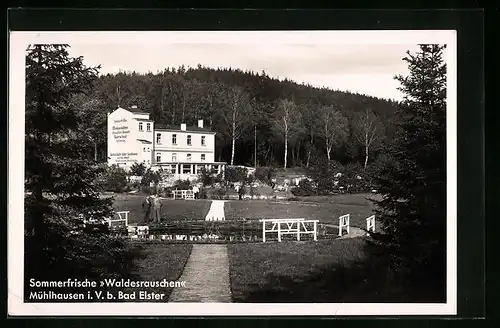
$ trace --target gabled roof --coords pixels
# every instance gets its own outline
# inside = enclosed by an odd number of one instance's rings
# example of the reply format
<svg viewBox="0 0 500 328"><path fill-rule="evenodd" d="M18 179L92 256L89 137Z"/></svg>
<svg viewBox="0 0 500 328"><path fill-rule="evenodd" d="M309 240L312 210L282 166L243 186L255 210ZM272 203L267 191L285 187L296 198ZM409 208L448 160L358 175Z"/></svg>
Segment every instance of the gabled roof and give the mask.
<svg viewBox="0 0 500 328"><path fill-rule="evenodd" d="M151 114L149 113L148 112L138 108L126 107L119 106L119 108L121 108L133 113L140 114Z"/></svg>

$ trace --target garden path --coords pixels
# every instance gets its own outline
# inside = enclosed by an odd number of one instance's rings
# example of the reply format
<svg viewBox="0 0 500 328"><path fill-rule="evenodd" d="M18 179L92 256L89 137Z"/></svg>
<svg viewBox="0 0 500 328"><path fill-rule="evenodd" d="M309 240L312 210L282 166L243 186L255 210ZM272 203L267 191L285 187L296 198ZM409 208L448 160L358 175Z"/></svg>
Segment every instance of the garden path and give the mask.
<svg viewBox="0 0 500 328"><path fill-rule="evenodd" d="M349 234L346 233L344 227L344 232L342 236L343 237L338 237L339 239L341 238L345 239L346 238L366 237L366 231L362 229L356 227L350 226L349 231L350 229ZM328 224L323 224L323 226L327 226L329 227L338 229L339 226L338 225Z"/></svg>
<svg viewBox="0 0 500 328"><path fill-rule="evenodd" d="M209 211L206 216L205 220L208 221L223 221L225 220L224 207L224 201L220 200L213 200Z"/></svg>
<svg viewBox="0 0 500 328"><path fill-rule="evenodd" d="M185 281L185 287L179 287L174 289L169 299L170 302L204 302L227 303L231 302L231 293L229 277L229 264L227 246L220 244L193 244L192 252L187 262L179 281Z"/></svg>

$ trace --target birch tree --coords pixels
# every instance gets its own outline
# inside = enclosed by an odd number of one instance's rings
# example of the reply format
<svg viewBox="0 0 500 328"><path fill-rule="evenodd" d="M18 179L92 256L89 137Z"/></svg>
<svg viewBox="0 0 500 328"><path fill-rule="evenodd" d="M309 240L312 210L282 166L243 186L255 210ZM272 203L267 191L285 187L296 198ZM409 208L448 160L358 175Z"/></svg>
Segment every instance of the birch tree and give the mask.
<svg viewBox="0 0 500 328"><path fill-rule="evenodd" d="M230 164L233 165L234 161L236 141L241 138L249 120L251 119L251 103L248 95L241 87L233 86L229 86L226 90L228 91L222 97L223 107L220 113L226 129L226 133L231 139L231 157Z"/></svg>
<svg viewBox="0 0 500 328"><path fill-rule="evenodd" d="M274 122L275 127L278 129L284 138L284 168L287 169L288 147L289 139L297 134L300 130L300 112L297 105L293 101L286 99L282 99L278 101L277 116Z"/></svg>
<svg viewBox="0 0 500 328"><path fill-rule="evenodd" d="M328 160L332 159L331 158L331 152L334 146L339 146L346 141L349 133L348 121L341 111L332 106L326 106L321 108L321 134L325 141L325 148Z"/></svg>
<svg viewBox="0 0 500 328"><path fill-rule="evenodd" d="M380 121L378 117L374 114L372 110L368 108L364 111L358 114L355 124L355 131L354 135L357 141L363 146L365 155L364 165L364 169L366 169L368 162L370 149L378 145L384 136L383 126Z"/></svg>

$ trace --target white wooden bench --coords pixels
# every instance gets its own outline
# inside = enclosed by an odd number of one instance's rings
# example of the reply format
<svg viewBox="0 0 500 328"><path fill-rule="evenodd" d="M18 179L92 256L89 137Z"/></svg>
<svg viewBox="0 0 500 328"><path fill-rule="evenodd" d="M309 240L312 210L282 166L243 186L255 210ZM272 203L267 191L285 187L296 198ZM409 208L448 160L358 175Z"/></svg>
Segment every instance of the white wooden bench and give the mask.
<svg viewBox="0 0 500 328"><path fill-rule="evenodd" d="M173 189L172 194L173 199L178 199L193 200L195 199L193 190L174 190Z"/></svg>
<svg viewBox="0 0 500 328"><path fill-rule="evenodd" d="M113 222L124 222L125 227L129 226L128 225L129 211L120 211L115 213L118 215L118 219L108 218L106 220L108 223L109 227L111 227Z"/></svg>
<svg viewBox="0 0 500 328"><path fill-rule="evenodd" d="M266 233L277 233L278 240L280 243L283 235L296 235L297 241L300 241L301 234L312 234L315 241L317 240L317 224L320 220L307 220L303 218L292 218L288 219L263 219L258 222L262 222L262 236L263 242L266 242ZM312 230L308 228L309 223L313 225ZM267 224L271 224L271 228L267 229Z"/></svg>
<svg viewBox="0 0 500 328"><path fill-rule="evenodd" d="M347 233L348 235L350 231L350 214L346 214L339 217L339 230L338 235L342 237L343 227L346 227Z"/></svg>

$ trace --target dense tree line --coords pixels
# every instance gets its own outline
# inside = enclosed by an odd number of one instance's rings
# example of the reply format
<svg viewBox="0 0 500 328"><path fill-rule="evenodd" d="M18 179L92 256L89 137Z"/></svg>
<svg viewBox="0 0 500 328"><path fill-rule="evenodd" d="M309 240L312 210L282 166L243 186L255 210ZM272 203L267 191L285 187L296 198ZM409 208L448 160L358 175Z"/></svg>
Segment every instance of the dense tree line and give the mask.
<svg viewBox="0 0 500 328"><path fill-rule="evenodd" d="M102 161L106 158L106 113L118 108L135 105L151 114L157 125L179 125L183 123L194 126L198 119L203 119L206 126L216 131L216 160L241 165L275 166L288 167L310 165L311 157L324 157L345 163L358 162L367 165L375 158L384 140L389 143L394 131L391 119L398 103L373 97L295 83L286 79L282 81L268 76L265 72L257 73L232 69L213 69L200 66L196 68L169 68L155 74L123 73L102 75L95 83L92 93L85 99L74 99L84 112L91 111L87 116L89 125L87 142L88 154Z"/></svg>

